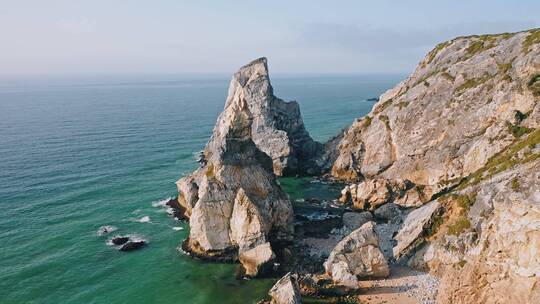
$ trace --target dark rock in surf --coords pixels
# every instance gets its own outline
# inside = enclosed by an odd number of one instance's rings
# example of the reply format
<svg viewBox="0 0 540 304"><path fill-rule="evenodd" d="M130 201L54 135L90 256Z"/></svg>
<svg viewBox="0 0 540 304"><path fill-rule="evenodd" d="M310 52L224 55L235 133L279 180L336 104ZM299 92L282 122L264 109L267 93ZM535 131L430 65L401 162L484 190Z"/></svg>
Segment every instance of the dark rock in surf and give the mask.
<svg viewBox="0 0 540 304"><path fill-rule="evenodd" d="M122 246L119 250L122 251L126 252L129 251L133 251L142 248L146 243L145 241L141 240L137 241L129 241Z"/></svg>

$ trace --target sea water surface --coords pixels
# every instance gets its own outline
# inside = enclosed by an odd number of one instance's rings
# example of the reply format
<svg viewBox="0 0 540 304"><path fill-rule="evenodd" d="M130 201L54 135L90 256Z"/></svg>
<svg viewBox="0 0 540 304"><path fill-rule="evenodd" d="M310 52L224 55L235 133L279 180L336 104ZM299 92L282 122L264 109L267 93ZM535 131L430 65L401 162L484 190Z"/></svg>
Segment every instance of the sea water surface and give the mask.
<svg viewBox="0 0 540 304"><path fill-rule="evenodd" d="M32 76L0 76L0 303L255 303L265 295L274 280L238 280L234 279L235 265L208 263L193 260L176 249L188 234L188 225L169 217L159 202L176 195L175 180L197 168L193 154L202 149L210 135L217 116L223 108L229 80L226 76L180 76L176 75L126 76L77 76L72 77ZM298 100L305 124L315 139L324 141L370 110L374 102L366 99L377 96L398 82L401 76L362 75L357 76L278 76L271 79L276 95L287 100ZM148 246L135 252L120 252L105 244L110 235L99 236L95 233L102 224L119 227L113 234L136 234L148 241ZM313 196L321 187L303 180L288 180L283 184L292 197Z"/></svg>

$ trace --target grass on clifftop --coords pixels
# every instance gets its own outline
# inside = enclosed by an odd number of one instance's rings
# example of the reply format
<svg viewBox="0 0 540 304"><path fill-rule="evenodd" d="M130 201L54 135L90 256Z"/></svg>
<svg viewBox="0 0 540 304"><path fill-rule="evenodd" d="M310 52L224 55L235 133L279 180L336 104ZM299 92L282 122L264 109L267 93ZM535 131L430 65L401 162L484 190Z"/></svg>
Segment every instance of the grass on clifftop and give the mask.
<svg viewBox="0 0 540 304"><path fill-rule="evenodd" d="M468 59L477 54L487 50L495 46L496 36L490 35L484 35L478 37L478 40L471 42L466 51Z"/></svg>
<svg viewBox="0 0 540 304"><path fill-rule="evenodd" d="M376 115L380 113L390 106L392 104L393 100L393 99L390 98L382 103L382 104L378 106L374 109L373 114Z"/></svg>
<svg viewBox="0 0 540 304"><path fill-rule="evenodd" d="M448 41L441 43L437 44L435 48L431 51L428 53L427 58L424 65L425 66L431 63L439 52L451 44L452 44L453 41Z"/></svg>
<svg viewBox="0 0 540 304"><path fill-rule="evenodd" d="M536 29L531 31L530 31L529 35L525 38L522 44L522 51L524 54L528 54L531 50L532 46L535 44L540 43L540 29Z"/></svg>

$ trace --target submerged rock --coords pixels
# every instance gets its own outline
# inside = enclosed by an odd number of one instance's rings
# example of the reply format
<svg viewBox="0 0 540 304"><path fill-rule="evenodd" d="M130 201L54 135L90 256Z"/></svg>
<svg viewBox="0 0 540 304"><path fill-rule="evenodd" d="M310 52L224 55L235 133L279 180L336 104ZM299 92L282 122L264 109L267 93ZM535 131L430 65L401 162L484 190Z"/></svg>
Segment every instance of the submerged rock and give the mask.
<svg viewBox="0 0 540 304"><path fill-rule="evenodd" d="M138 236L128 235L124 236L116 236L112 238L107 241L107 244L116 248L120 251L131 251L139 249L143 247L143 246L148 242Z"/></svg>
<svg viewBox="0 0 540 304"><path fill-rule="evenodd" d="M129 237L125 236L117 236L113 238L109 241L114 245L122 245L128 242L129 241Z"/></svg>
<svg viewBox="0 0 540 304"><path fill-rule="evenodd" d="M280 279L271 289L268 294L270 295L272 299L271 304L301 304L301 299L297 276L290 273L288 273Z"/></svg>
<svg viewBox="0 0 540 304"><path fill-rule="evenodd" d="M358 288L358 282L357 277L367 278L372 277L387 277L389 274L389 268L386 260L379 248L378 238L374 230L374 222L368 222L341 240L332 251L324 265L327 274L332 277L335 283L343 285L350 288Z"/></svg>

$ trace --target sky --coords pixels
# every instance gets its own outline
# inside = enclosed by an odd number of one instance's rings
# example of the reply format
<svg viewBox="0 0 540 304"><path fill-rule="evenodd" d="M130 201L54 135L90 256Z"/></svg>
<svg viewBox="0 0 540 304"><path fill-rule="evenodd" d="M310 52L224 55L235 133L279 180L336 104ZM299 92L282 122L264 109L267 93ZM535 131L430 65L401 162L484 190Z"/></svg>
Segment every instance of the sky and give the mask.
<svg viewBox="0 0 540 304"><path fill-rule="evenodd" d="M300 0L279 1L208 1L156 0L152 1L98 0L46 0L0 0L0 74L149 74L230 73L253 59L266 56L272 73L294 74L301 73L344 73L348 74L387 73L409 73L436 43L464 35L520 31L540 26L540 0L502 1L497 0L381 1L336 1Z"/></svg>

